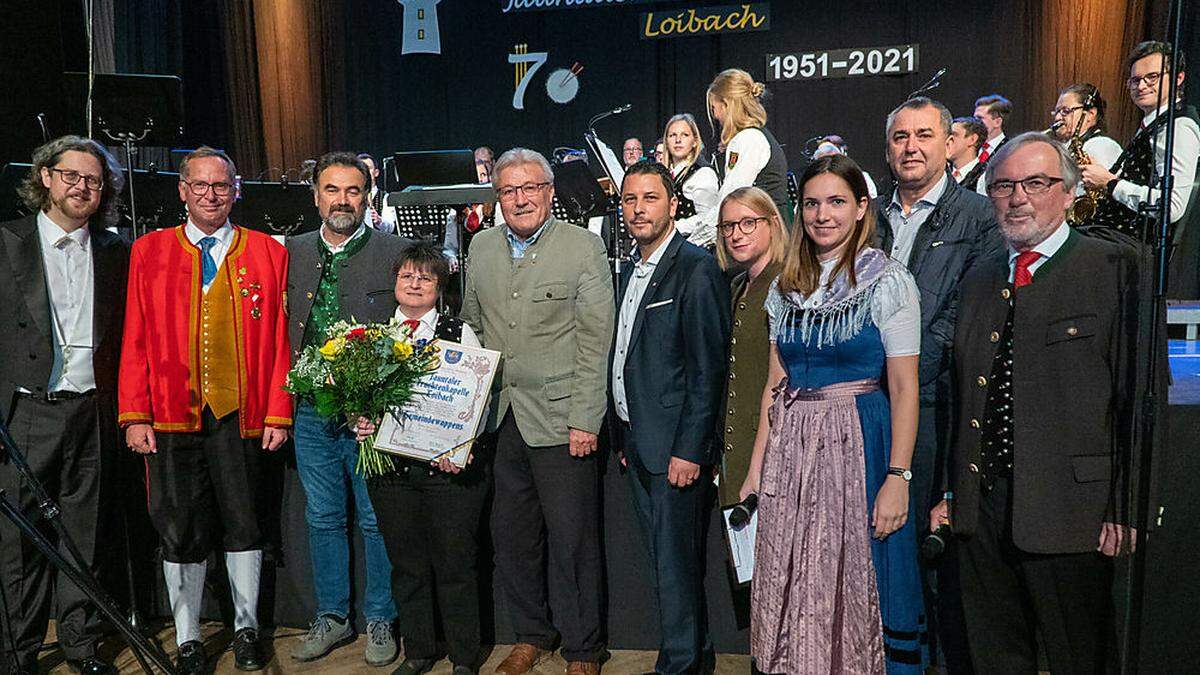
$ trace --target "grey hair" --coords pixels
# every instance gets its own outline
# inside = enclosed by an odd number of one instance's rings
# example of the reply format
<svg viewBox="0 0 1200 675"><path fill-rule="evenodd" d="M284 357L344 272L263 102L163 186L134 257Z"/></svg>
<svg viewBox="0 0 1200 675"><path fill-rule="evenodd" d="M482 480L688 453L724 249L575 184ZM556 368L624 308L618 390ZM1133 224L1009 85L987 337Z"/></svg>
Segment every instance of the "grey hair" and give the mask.
<svg viewBox="0 0 1200 675"><path fill-rule="evenodd" d="M189 171L188 167L191 161L209 157L215 157L220 159L225 163L230 183L237 183L237 169L232 159L224 151L208 146L200 146L185 156L181 161L179 167L179 175L182 181L189 178Z"/></svg>
<svg viewBox="0 0 1200 675"><path fill-rule="evenodd" d="M499 177L502 171L513 166L532 164L537 165L543 172L547 181L554 183L554 173L547 159L540 152L520 147L515 147L503 153L494 163L492 173L492 185L494 189L499 189Z"/></svg>
<svg viewBox="0 0 1200 675"><path fill-rule="evenodd" d="M16 190L27 208L39 211L47 211L51 208L50 190L42 184L41 169L54 169L64 154L70 151L86 153L96 158L101 166L103 183L99 204L92 219L95 224L104 227L117 225L119 218L118 210L125 179L120 165L104 146L94 140L74 135L67 135L52 140L37 148L33 154L29 173Z"/></svg>
<svg viewBox="0 0 1200 675"><path fill-rule="evenodd" d="M985 184L991 186L997 168L1014 152L1021 147L1034 143L1043 143L1054 149L1058 157L1063 179L1063 186L1067 190L1072 192L1081 179L1081 172L1073 157L1065 146L1041 131L1032 131L1023 133L1004 143L987 164L985 175Z"/></svg>
<svg viewBox="0 0 1200 675"><path fill-rule="evenodd" d="M946 136L950 136L953 117L948 108L939 101L923 96L919 96L907 100L889 113L887 117L885 135L890 136L896 115L903 110L916 110L928 107L934 107L939 113L941 125Z"/></svg>

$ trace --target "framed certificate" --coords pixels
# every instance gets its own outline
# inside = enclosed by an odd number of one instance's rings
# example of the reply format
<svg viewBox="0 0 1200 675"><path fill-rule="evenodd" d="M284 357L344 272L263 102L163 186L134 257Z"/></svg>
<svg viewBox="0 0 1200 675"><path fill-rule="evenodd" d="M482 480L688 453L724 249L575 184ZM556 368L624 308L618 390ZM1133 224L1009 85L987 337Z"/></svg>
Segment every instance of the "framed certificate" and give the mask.
<svg viewBox="0 0 1200 675"><path fill-rule="evenodd" d="M463 467L467 464L473 443L486 416L489 392L501 356L500 352L439 340L441 363L437 370L422 377L417 386L413 400L403 408L399 416L385 415L374 442L376 448L391 454L427 462L447 458L456 466Z"/></svg>

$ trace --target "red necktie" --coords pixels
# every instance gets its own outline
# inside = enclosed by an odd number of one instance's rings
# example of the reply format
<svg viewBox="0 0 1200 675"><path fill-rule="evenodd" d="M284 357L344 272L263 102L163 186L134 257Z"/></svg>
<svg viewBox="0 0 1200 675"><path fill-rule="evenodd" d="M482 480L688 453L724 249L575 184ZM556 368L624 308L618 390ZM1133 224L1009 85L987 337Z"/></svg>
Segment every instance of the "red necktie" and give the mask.
<svg viewBox="0 0 1200 675"><path fill-rule="evenodd" d="M410 331L409 334L410 336L414 335L418 328L420 324L419 320L407 319L402 322L402 326L408 327Z"/></svg>
<svg viewBox="0 0 1200 675"><path fill-rule="evenodd" d="M1035 262L1041 257L1041 254L1035 251L1026 251L1019 254L1016 259L1014 278L1014 287L1019 288L1032 283L1032 273L1029 268Z"/></svg>
<svg viewBox="0 0 1200 675"><path fill-rule="evenodd" d="M479 215L471 208L466 218L464 226L467 232L474 233L479 230L481 222Z"/></svg>
<svg viewBox="0 0 1200 675"><path fill-rule="evenodd" d="M955 168L952 173L952 177L956 180L960 180L962 178L961 177L959 169Z"/></svg>
<svg viewBox="0 0 1200 675"><path fill-rule="evenodd" d="M990 150L986 146L980 154L979 153L978 159L979 163L986 163L990 155Z"/></svg>

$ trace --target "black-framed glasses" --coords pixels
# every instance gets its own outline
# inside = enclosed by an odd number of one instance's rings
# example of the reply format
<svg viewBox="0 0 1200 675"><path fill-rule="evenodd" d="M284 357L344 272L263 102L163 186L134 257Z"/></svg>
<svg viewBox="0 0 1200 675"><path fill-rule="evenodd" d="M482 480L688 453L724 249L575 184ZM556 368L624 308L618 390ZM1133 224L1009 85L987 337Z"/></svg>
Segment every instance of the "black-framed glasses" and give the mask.
<svg viewBox="0 0 1200 675"><path fill-rule="evenodd" d="M1089 107L1081 104L1076 106L1067 106L1054 108L1050 112L1050 118L1056 118L1060 116L1065 117L1077 110L1087 109Z"/></svg>
<svg viewBox="0 0 1200 675"><path fill-rule="evenodd" d="M233 188L233 184L225 182L210 183L202 181L188 181L180 179L184 184L188 185L189 189L194 196L203 196L208 193L210 189L217 196L226 196L230 194Z"/></svg>
<svg viewBox="0 0 1200 675"><path fill-rule="evenodd" d="M1014 195L1016 186L1020 185L1026 195L1033 195L1045 193L1054 185L1063 182L1064 178L1036 175L1018 181L1006 180L997 180L987 186L987 194L993 198L1005 198Z"/></svg>
<svg viewBox="0 0 1200 675"><path fill-rule="evenodd" d="M82 174L76 171L67 169L51 168L50 171L59 174L61 180L66 184L72 186L77 185L82 178L86 187L90 190L98 191L102 189L104 185L103 178L92 175Z"/></svg>
<svg viewBox="0 0 1200 675"><path fill-rule="evenodd" d="M718 224L718 228L722 236L727 237L732 236L735 225L744 234L748 235L753 233L757 227L760 221L767 221L768 217L747 217L736 221L723 221Z"/></svg>
<svg viewBox="0 0 1200 675"><path fill-rule="evenodd" d="M1141 76L1132 76L1127 79L1126 83L1128 88L1134 90L1138 89L1143 82L1150 87L1155 86L1160 80L1162 76L1162 72L1154 71Z"/></svg>
<svg viewBox="0 0 1200 675"><path fill-rule="evenodd" d="M514 199L518 189L526 199L531 199L537 195L542 190L551 184L547 182L529 183L517 186L506 186L498 189L497 192L499 198L506 201Z"/></svg>

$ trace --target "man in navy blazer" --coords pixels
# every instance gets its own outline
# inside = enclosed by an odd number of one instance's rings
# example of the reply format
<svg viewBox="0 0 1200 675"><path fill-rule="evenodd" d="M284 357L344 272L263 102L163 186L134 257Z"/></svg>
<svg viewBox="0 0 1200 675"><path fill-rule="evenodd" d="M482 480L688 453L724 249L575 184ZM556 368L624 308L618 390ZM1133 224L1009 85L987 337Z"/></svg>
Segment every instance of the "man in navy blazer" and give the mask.
<svg viewBox="0 0 1200 675"><path fill-rule="evenodd" d="M622 217L639 246L636 261L621 271L616 336L611 358L610 387L617 450L623 452L631 489L654 569L661 633L656 673L698 673L712 653L706 625L703 586L704 529L712 499L712 466L718 459L712 433L724 394L727 350L730 335L729 286L713 257L675 232L673 218L677 204L670 175L663 166L645 160L627 168L621 191Z"/></svg>

